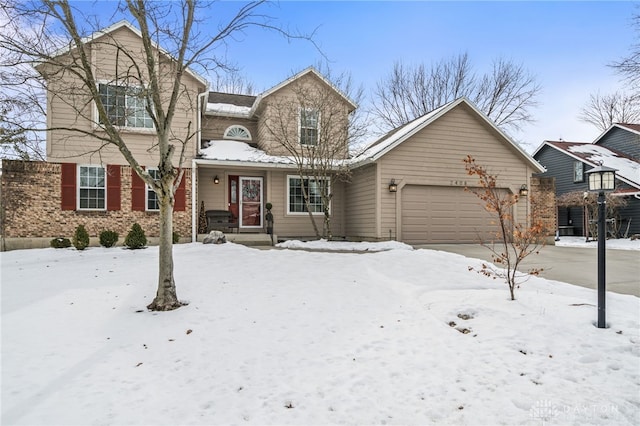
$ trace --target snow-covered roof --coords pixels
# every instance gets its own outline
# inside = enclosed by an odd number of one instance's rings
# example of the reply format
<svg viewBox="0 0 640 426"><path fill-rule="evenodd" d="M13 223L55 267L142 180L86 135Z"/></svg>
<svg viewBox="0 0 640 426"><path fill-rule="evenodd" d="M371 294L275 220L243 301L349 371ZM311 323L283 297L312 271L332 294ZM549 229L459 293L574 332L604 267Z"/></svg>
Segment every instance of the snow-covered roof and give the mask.
<svg viewBox="0 0 640 426"><path fill-rule="evenodd" d="M630 185L640 189L640 162L631 158L623 153L598 145L592 143L576 142L545 141L541 147L535 152L538 152L544 145L549 146L567 154L575 159L583 162L594 167L601 164L616 169L616 177Z"/></svg>
<svg viewBox="0 0 640 426"><path fill-rule="evenodd" d="M267 167L284 168L292 169L297 167L299 159L289 156L285 156L271 155L262 150L244 142L229 140L212 140L208 142L206 147L200 150L200 155L197 161L202 164L221 165L239 165L247 167L256 167L263 168ZM349 160L333 160L331 166L336 169L349 164Z"/></svg>
<svg viewBox="0 0 640 426"><path fill-rule="evenodd" d="M543 172L544 168L498 127L468 99L462 97L448 103L388 133L370 145L351 160L351 164L364 164L368 162L375 161L397 146L447 113L460 104L466 104L497 132L536 170Z"/></svg>
<svg viewBox="0 0 640 426"><path fill-rule="evenodd" d="M205 111L205 114L212 114L229 116L249 118L251 109L251 107L234 105L235 104L219 103L207 103Z"/></svg>
<svg viewBox="0 0 640 426"><path fill-rule="evenodd" d="M207 103L205 107L205 114L210 115L218 115L231 117L250 118L252 113L252 108L256 101L257 96L249 95L235 94L211 91L208 96Z"/></svg>
<svg viewBox="0 0 640 426"><path fill-rule="evenodd" d="M295 162L293 158L288 156L281 156L269 155L264 151L243 142L228 140L211 140L206 147L200 150L200 159L205 160L209 163L222 164L235 163L246 166L257 166L264 167L270 165L276 167L290 167L295 166Z"/></svg>

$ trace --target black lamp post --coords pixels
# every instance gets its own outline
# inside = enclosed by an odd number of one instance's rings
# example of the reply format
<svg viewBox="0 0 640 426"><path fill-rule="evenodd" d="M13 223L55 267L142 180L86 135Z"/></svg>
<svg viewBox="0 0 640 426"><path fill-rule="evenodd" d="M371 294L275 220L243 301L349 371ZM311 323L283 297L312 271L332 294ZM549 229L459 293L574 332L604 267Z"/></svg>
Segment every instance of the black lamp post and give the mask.
<svg viewBox="0 0 640 426"><path fill-rule="evenodd" d="M608 192L615 190L615 169L601 165L587 171L589 191L598 192L598 228L597 232L598 236L598 311L597 328L606 328L606 311L605 307L606 291L605 260L606 228L606 204L605 191Z"/></svg>

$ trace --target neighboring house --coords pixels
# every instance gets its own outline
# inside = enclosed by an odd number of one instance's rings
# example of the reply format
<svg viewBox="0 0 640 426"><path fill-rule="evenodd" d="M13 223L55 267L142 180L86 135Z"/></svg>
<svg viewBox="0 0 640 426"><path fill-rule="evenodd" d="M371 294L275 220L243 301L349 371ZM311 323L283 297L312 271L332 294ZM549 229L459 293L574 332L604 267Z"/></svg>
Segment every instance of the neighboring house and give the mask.
<svg viewBox="0 0 640 426"><path fill-rule="evenodd" d="M555 177L557 196L573 192L583 193L589 190L585 172L600 164L616 169L616 189L612 195L626 199L626 206L618 210L619 228L619 236L640 234L640 124L614 124L591 143L584 143L557 141L545 141L534 153L533 157L547 169L541 176ZM583 207L558 208L558 223L560 235L575 235L586 236L587 229Z"/></svg>
<svg viewBox="0 0 640 426"><path fill-rule="evenodd" d="M360 240L398 240L413 243L475 242L490 238L496 226L472 191L478 182L466 174L463 159L469 154L496 175L502 192L515 193L526 187L531 197L521 196L512 213L516 222L527 223L533 210L555 228L555 203L532 206L531 201L554 193L552 181L533 177L545 170L500 130L467 99L460 98L387 134L356 156L349 159L347 139L337 148L336 162L353 173L348 183L330 176L327 183L332 194L330 210L333 236ZM273 134L277 122L296 143L312 148L327 134L341 136L347 131L348 119L357 106L314 68L309 68L256 96L208 92L205 81L192 72L185 76L187 94L172 128L177 134L195 126L197 136L186 150L189 159L183 166L186 174L176 195L174 227L183 238L197 239L200 206L207 210L229 210L234 216L239 233L265 233L265 203L272 202L275 232L279 238L312 238L314 234L301 192L308 188L312 199L311 208L321 223L323 214L314 179L299 177L294 159ZM72 235L76 226L83 223L93 237L106 228L125 234L133 222L139 222L150 237L158 234L158 214L154 195L113 148L97 152L96 139L67 132L50 132L47 136L47 162L1 162L2 240L5 248L44 245L53 237ZM142 107L117 89L112 51L100 47L100 36L135 47L140 41L138 30L123 21L92 37L93 57L104 81L98 88L107 99L113 99L113 120L121 120L131 147L144 166L151 170L157 165L153 136ZM91 102L79 114L70 107L75 99L49 94L47 109L51 127L78 126L88 132L101 130ZM300 92L327 92L336 120L307 105L297 104ZM127 115L117 115L122 102L129 106ZM291 105L289 110L283 118L282 105ZM18 241L34 239L24 246Z"/></svg>

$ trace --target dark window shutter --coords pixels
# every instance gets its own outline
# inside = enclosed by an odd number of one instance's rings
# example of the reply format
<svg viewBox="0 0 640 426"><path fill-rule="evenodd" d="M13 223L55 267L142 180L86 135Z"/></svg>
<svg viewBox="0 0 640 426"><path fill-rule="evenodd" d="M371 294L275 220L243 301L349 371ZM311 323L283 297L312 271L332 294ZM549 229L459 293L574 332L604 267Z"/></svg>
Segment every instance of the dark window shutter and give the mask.
<svg viewBox="0 0 640 426"><path fill-rule="evenodd" d="M107 183L107 211L116 211L121 209L121 194L120 190L121 176L121 167L117 165L107 165L106 170L107 175L106 179Z"/></svg>
<svg viewBox="0 0 640 426"><path fill-rule="evenodd" d="M174 211L186 211L186 176L187 170L185 170L179 185L175 192L174 199Z"/></svg>
<svg viewBox="0 0 640 426"><path fill-rule="evenodd" d="M76 187L77 181L76 177L77 169L77 165L73 163L61 163L61 206L62 210L76 210Z"/></svg>
<svg viewBox="0 0 640 426"><path fill-rule="evenodd" d="M132 186L132 211L145 211L146 190L146 186L145 182L141 179L133 168L131 168Z"/></svg>

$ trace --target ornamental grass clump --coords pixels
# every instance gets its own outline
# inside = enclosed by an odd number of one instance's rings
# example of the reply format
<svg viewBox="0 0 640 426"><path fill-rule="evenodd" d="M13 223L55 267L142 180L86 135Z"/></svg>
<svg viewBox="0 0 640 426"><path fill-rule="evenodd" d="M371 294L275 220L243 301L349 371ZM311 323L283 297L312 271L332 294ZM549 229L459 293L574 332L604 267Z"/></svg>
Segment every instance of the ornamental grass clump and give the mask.
<svg viewBox="0 0 640 426"><path fill-rule="evenodd" d="M144 248L147 244L147 239L144 231L138 223L134 223L131 229L127 235L124 241L124 245L130 249L137 249Z"/></svg>

